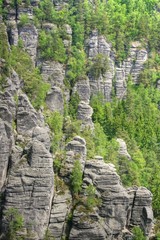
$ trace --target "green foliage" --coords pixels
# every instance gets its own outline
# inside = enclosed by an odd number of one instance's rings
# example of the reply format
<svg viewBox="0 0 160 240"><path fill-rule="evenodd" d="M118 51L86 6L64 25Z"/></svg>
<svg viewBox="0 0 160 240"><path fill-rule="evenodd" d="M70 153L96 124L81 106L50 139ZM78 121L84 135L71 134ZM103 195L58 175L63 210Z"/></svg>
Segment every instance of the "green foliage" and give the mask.
<svg viewBox="0 0 160 240"><path fill-rule="evenodd" d="M75 160L71 175L71 185L73 194L75 195L79 193L81 189L82 183L82 173L83 175L81 168L81 164L79 160Z"/></svg>
<svg viewBox="0 0 160 240"><path fill-rule="evenodd" d="M20 14L20 19L19 26L22 27L26 25L30 22L29 18L27 14L22 14L21 16Z"/></svg>
<svg viewBox="0 0 160 240"><path fill-rule="evenodd" d="M63 127L63 115L62 115L58 112L49 112L47 113L46 114L46 121L48 124L51 130L52 132L53 130L53 137L52 142L51 149L53 152L57 152L56 151L60 146L60 142L63 135L62 129Z"/></svg>
<svg viewBox="0 0 160 240"><path fill-rule="evenodd" d="M80 99L78 93L77 92L73 94L72 93L69 104L69 108L68 112L70 116L74 119L76 119L77 115L78 106L80 101Z"/></svg>
<svg viewBox="0 0 160 240"><path fill-rule="evenodd" d="M43 82L43 81L38 68L34 68L32 61L27 53L23 51L20 47L16 47L14 46L13 45L11 53L10 51L9 62L10 66L16 71L21 79L23 79L24 83L23 89L25 92L29 97L34 107L37 108L44 104L44 99L45 101L46 94L49 89L49 85Z"/></svg>
<svg viewBox="0 0 160 240"><path fill-rule="evenodd" d="M103 55L104 54L97 54L95 58L94 60L93 58L93 63L91 67L90 71L93 77L94 76L96 78L98 78L100 75L101 74L103 75L108 69L109 71L109 68L108 57Z"/></svg>
<svg viewBox="0 0 160 240"><path fill-rule="evenodd" d="M85 202L85 206L88 210L92 211L94 207L95 207L100 205L100 201L96 196L96 189L93 185L89 184L91 185L88 185L85 191L85 196L86 194L87 198Z"/></svg>
<svg viewBox="0 0 160 240"><path fill-rule="evenodd" d="M13 208L9 208L5 213L5 220L7 224L7 239L10 240L23 240L23 237L21 237L17 235L18 231L21 231L23 227L23 219L21 215L20 214L17 209Z"/></svg>
<svg viewBox="0 0 160 240"><path fill-rule="evenodd" d="M3 59L3 63L1 60L0 63L0 88L3 89L3 87L5 84L6 77L9 75L9 63L8 65L9 51L8 40L6 32L6 28L4 24L2 23L0 23L0 59Z"/></svg>
<svg viewBox="0 0 160 240"><path fill-rule="evenodd" d="M49 230L46 230L45 235L43 240L55 240L54 235L53 237Z"/></svg>
<svg viewBox="0 0 160 240"><path fill-rule="evenodd" d="M123 182L126 186L137 185L141 185L145 186L151 190L153 194L153 204L154 212L157 217L160 213L160 200L159 189L160 183L159 170L159 161L160 153L159 149L160 135L160 113L158 107L160 96L160 92L156 89L150 83L145 86L141 84L139 86L135 86L128 82L128 91L126 99L121 101L115 100L109 103L104 103L102 96L98 95L91 99L91 104L94 110L93 117L94 122L100 124L107 138L106 145L106 150L103 146L105 155L103 155L106 161L114 163L121 177ZM129 152L132 158L132 162L127 159L118 157L118 150L115 138L121 138L125 140L127 144ZM155 62L153 66L156 66Z"/></svg>
<svg viewBox="0 0 160 240"><path fill-rule="evenodd" d="M64 130L65 138L66 142L68 142L72 139L73 139L74 136L79 135L80 135L80 128L81 122L78 120L71 120L71 119L68 115L65 119L64 125L64 129L62 130Z"/></svg>
<svg viewBox="0 0 160 240"><path fill-rule="evenodd" d="M136 240L146 240L146 237L144 235L142 230L137 226L135 226L132 230L133 236L134 234L133 239Z"/></svg>
<svg viewBox="0 0 160 240"><path fill-rule="evenodd" d="M68 85L72 88L73 88L75 83L77 79L80 79L85 77L86 69L86 55L84 51L84 49L73 46L70 52L67 64L66 82L68 82L67 86Z"/></svg>
<svg viewBox="0 0 160 240"><path fill-rule="evenodd" d="M41 32L39 34L39 44L40 56L45 60L53 60L58 61L62 63L64 63L66 60L66 51L62 40L60 37L58 30L53 30L49 32L45 31L46 30L41 30Z"/></svg>

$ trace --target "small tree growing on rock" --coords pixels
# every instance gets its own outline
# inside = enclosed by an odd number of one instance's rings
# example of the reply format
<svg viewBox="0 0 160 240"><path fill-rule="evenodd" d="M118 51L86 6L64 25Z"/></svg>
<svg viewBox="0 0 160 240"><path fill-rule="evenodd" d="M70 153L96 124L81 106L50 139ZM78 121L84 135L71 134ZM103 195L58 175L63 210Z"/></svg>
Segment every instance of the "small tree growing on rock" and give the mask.
<svg viewBox="0 0 160 240"><path fill-rule="evenodd" d="M79 160L76 160L74 163L73 169L71 175L71 182L72 190L73 194L78 194L81 189L82 181L82 174L83 174L81 169L81 165Z"/></svg>

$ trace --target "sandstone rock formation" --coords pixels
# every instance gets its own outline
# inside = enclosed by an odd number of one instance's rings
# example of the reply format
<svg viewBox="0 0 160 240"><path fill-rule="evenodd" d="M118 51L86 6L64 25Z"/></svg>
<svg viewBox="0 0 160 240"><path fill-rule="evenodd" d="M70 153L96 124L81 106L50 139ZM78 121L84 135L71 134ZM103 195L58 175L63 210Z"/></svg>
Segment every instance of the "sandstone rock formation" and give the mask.
<svg viewBox="0 0 160 240"><path fill-rule="evenodd" d="M90 104L90 99L94 94L101 93L106 101L112 101L112 93L119 99L125 98L127 89L127 79L130 74L136 85L140 74L148 57L147 50L141 47L139 42L132 43L129 55L125 61L117 66L113 49L104 36L100 35L96 29L92 31L90 37L86 40L85 47L88 58L92 65L87 77L79 77L73 89L68 89L65 85L66 65L52 60L44 61L38 58L38 30L33 24L33 9L38 6L39 0L31 0L29 5L24 0L12 7L13 0L5 0L4 5L6 12L6 22L5 33L8 38L8 50L12 44L17 46L19 39L22 39L25 51L29 53L34 65L39 66L43 80L52 86L46 96L46 106L38 110L34 109L26 94L22 91L23 81L14 69L10 69L3 88L3 92L0 92L0 194L3 198L0 202L0 239L3 232L4 236L7 230L6 213L10 208L18 209L24 220L24 234L31 234L30 239L27 235L24 240L43 240L47 231L57 240L65 238L72 240L93 240L109 240L132 239L131 228L138 225L142 228L146 236L150 235L153 222L153 214L151 204L153 195L144 187L133 187L126 189L122 184L114 165L105 163L102 157L98 156L91 160L86 160L87 150L85 139L79 136L75 136L66 144L62 136L63 143L59 150L64 152L62 161L60 162L61 168L56 171L55 152L50 153L51 141L50 136L52 135L43 115L46 107L53 111L65 112L64 104L68 104L73 93L77 93L80 99L76 118L82 122L80 131L86 128L93 130L94 126L92 119L93 110ZM76 160L80 162L83 179L82 189L78 196L74 195L70 185L71 175ZM63 43L68 53L72 44L72 27L65 23L62 28L64 33ZM130 161L132 157L128 154L125 142L121 139L116 139L119 143L119 156L126 156ZM96 203L91 207L87 205L88 194L86 190L89 186L93 187L93 199ZM41 25L47 31L58 29L58 25L46 22ZM60 10L70 1L53 0L56 9ZM27 14L30 24L21 25L20 21L22 14ZM5 63L5 59L0 59L0 77ZM158 90L160 86L159 80L157 86ZM128 238L124 238L127 231Z"/></svg>
<svg viewBox="0 0 160 240"><path fill-rule="evenodd" d="M127 150L127 147L125 141L122 139L118 138L117 141L119 144L119 155L122 156L123 156L129 159L130 161L131 159L131 157Z"/></svg>

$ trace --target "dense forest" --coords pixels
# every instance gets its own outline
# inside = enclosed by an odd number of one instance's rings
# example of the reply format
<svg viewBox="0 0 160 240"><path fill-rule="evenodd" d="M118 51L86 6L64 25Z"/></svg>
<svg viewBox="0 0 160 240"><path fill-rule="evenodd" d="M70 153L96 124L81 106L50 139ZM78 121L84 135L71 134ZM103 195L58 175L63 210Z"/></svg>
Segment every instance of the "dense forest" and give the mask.
<svg viewBox="0 0 160 240"><path fill-rule="evenodd" d="M38 51L37 58L39 62L44 61L53 61L61 63L66 68L65 73L65 87L69 93L70 98L68 102L64 104L64 112L51 112L46 105L46 95L50 88L49 82L44 82L41 73L41 64L34 65L28 53L24 50L23 41L19 37L18 44L9 46L7 36L5 33L5 25L7 21L8 12L13 8L19 9L22 4L29 7L32 1L12 0L6 8L6 1L0 0L0 16L2 16L0 22L0 59L4 59L0 74L0 89L3 93L6 83L6 79L11 75L11 69L14 69L23 81L22 90L27 94L35 109L43 109L45 120L53 133L53 139L51 147L51 151L55 156L54 166L57 176L61 170L62 163L65 153L63 145L69 142L76 134L85 138L87 145L87 155L88 161L96 155L102 156L106 163L114 163L125 187L129 187L133 185L146 187L153 193L153 207L154 215L157 220L157 240L160 229L160 85L158 88L158 81L160 81L160 4L159 0L72 0L64 1L60 8L56 1L44 0L39 2L38 7L33 8L33 18L26 13L21 14L16 20L19 28L30 25L34 25L38 30ZM78 94L72 91L78 81L92 75L97 78L106 71L109 67L108 59L100 53L94 60L87 57L87 51L86 42L93 30L97 31L99 35L103 35L111 47L115 64L119 68L128 57L132 42L140 42L140 48L145 48L148 54L148 58L135 84L130 74L126 78L127 90L125 97L121 99L117 99L114 83L112 87L111 101L106 101L102 93L91 94L90 105L93 109L92 120L94 124L94 129L86 128L80 129L81 122L77 118L77 111L80 100ZM130 161L124 157L119 157L117 138L122 138L126 143L132 160ZM72 187L76 194L80 191L81 179L81 173L78 181L72 173ZM72 38L66 33L65 25L69 25L72 30ZM46 22L52 24L52 30L48 31L44 26ZM71 41L71 45L66 47L64 41ZM79 167L75 165L75 169Z"/></svg>

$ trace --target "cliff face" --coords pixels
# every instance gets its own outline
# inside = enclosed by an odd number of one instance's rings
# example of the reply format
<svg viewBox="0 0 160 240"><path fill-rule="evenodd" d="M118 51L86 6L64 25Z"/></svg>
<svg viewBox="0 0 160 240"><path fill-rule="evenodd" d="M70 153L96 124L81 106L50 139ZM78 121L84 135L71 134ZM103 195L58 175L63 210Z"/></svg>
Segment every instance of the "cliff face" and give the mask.
<svg viewBox="0 0 160 240"><path fill-rule="evenodd" d="M75 135L66 145L61 147L65 153L61 162L61 169L56 172L56 164L52 165L56 161L55 152L50 152L51 140L51 130L45 121L43 107L36 111L23 89L23 80L12 68L0 95L0 189L2 197L1 204L1 238L5 240L8 229L8 224L6 214L8 210L12 208L17 209L24 219L23 231L18 233L26 239L43 240L47 232L56 239L83 239L87 240L96 239L133 239L130 231L133 226L141 226L146 236L150 236L153 224L152 201L152 193L144 187L134 187L126 188L122 185L121 180L113 164L104 162L102 157L96 155L94 159L86 160L87 149L85 139ZM32 22L23 26L19 23L20 15L27 14L29 19L33 20L33 9L38 7L39 1L33 1L27 6L24 0L17 8L12 8L9 1L5 1L5 7L8 11L6 15L6 28L5 33L8 39L8 52L12 45L17 46L19 38L23 44L23 48L30 56L33 66L40 66L42 79L51 86L46 96L46 106L52 112L59 111L62 115L65 111L65 105L69 104L71 97L75 94L79 94L79 103L77 109L77 119L81 121L81 129L88 127L93 132L94 126L92 119L93 110L90 104L90 97L95 94L100 93L104 96L104 101L112 101L112 93L114 88L117 99L125 99L127 88L126 82L129 75L131 75L134 83L138 84L138 78L148 57L147 50L141 47L140 42L133 42L127 58L121 65L117 65L112 47L105 37L99 34L97 30L92 31L85 43L85 47L87 56L94 66L99 56L105 69L101 69L97 74L93 73L92 69L88 72L88 76L77 81L73 89L68 89L65 84L65 79L67 72L67 66L60 62L51 60L46 61L39 57L38 40L39 30ZM78 160L80 164L80 170L82 174L82 188L79 195L72 193L71 186L74 166ZM117 139L120 145L119 154L127 157L130 162L131 158L127 151L125 142L121 139ZM67 51L72 39L72 30L69 25L65 25L68 42L64 40L64 44ZM68 2L53 1L57 9ZM53 26L46 22L43 27L49 31ZM0 59L0 73L2 72L4 59Z"/></svg>

